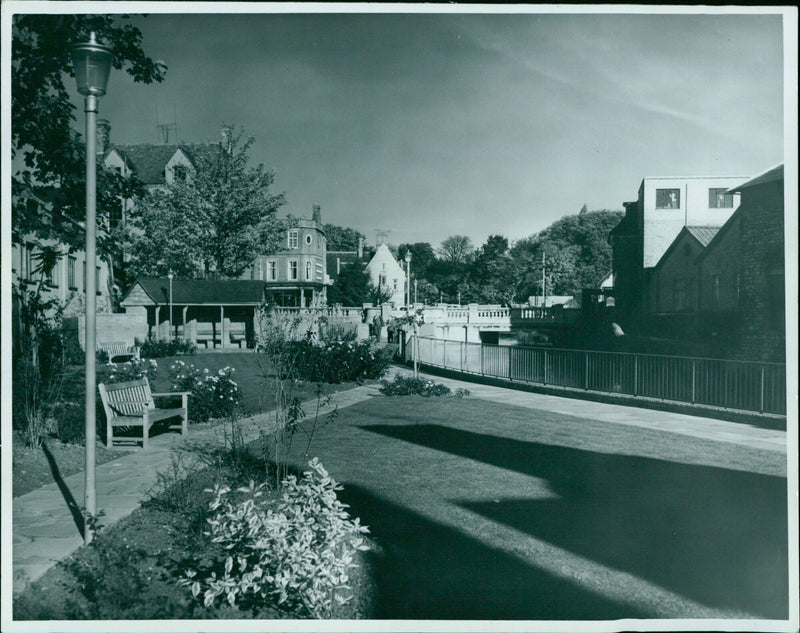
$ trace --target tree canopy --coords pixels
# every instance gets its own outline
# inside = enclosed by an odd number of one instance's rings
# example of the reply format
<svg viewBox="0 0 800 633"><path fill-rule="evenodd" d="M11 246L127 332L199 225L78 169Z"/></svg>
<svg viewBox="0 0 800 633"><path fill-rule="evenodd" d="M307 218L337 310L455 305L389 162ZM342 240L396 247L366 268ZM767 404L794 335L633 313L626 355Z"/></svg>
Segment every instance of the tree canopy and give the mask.
<svg viewBox="0 0 800 633"><path fill-rule="evenodd" d="M241 130L237 135L232 135L228 147L208 146L208 151L194 153L194 171L182 179L156 189L138 199L131 213L128 250L131 256L130 268L137 275L163 275L170 271L184 277L204 277L237 278L251 264L257 255L275 251L283 224L276 219L276 210L286 202L283 194L273 194L270 189L275 173L260 164L254 168L248 167L248 151L254 141Z"/></svg>
<svg viewBox="0 0 800 633"><path fill-rule="evenodd" d="M64 86L64 78L74 77L71 60L71 45L87 40L93 30L101 42L110 47L114 55L113 68L127 72L138 83L160 82L165 78L166 66L147 57L141 47L142 33L123 15L62 15L28 14L14 16L12 28L11 118L12 157L21 158L21 167L12 176L12 238L16 243L25 235L32 234L43 239L53 238L75 249L83 246L84 232L81 224L85 216L85 142L74 128L75 112L69 96L76 93L76 88ZM98 171L98 250L103 254L111 245L105 229L109 210L119 203L119 195L134 186L112 173L104 173L101 167ZM30 204L30 195L44 191L56 191L44 204Z"/></svg>
<svg viewBox="0 0 800 633"><path fill-rule="evenodd" d="M326 236L327 251L358 251L359 239L365 240L364 234L350 227L344 227L333 224L325 224L324 228Z"/></svg>
<svg viewBox="0 0 800 633"><path fill-rule="evenodd" d="M338 304L345 306L360 306L365 303L372 303L378 305L388 300L391 295L384 289L379 289L372 284L369 274L361 263L357 261L344 267L328 291L327 302L332 305Z"/></svg>
<svg viewBox="0 0 800 633"><path fill-rule="evenodd" d="M441 244L438 250L438 255L441 260L455 264L467 264L473 251L473 246L469 237L462 235L454 235L445 239Z"/></svg>

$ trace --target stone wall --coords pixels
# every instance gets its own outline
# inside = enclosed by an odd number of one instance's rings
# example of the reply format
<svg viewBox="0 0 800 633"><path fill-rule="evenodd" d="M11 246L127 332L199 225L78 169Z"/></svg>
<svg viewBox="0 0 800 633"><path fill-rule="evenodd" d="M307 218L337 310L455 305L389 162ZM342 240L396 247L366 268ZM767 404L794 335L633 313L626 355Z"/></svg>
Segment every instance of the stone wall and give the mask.
<svg viewBox="0 0 800 633"><path fill-rule="evenodd" d="M139 313L111 314L96 314L96 321L97 326L96 337L97 343L122 342L132 346L137 339L142 343L148 336L148 327L146 313L140 311ZM77 317L77 333L79 342L82 348L85 349L85 314Z"/></svg>
<svg viewBox="0 0 800 633"><path fill-rule="evenodd" d="M783 179L751 187L743 192L740 227L742 244L740 259L741 273L741 309L743 320L742 342L736 356L749 360L768 360L781 362L785 360L785 302L783 287L785 279L784 264L784 218Z"/></svg>

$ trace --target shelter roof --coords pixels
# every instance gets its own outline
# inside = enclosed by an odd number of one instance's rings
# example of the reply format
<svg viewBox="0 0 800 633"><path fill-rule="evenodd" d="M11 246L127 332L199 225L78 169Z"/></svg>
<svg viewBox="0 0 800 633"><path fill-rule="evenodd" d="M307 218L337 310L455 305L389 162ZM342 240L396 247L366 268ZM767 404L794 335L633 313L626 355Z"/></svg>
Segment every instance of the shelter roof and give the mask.
<svg viewBox="0 0 800 633"><path fill-rule="evenodd" d="M172 279L172 304L240 305L256 305L263 302L265 283L259 280L222 280ZM170 283L168 278L139 278L123 299L123 303L133 292L138 285L156 304L165 305L170 302L169 289Z"/></svg>
<svg viewBox="0 0 800 633"><path fill-rule="evenodd" d="M721 228L717 226L686 226L686 230L694 236L703 247L707 246Z"/></svg>

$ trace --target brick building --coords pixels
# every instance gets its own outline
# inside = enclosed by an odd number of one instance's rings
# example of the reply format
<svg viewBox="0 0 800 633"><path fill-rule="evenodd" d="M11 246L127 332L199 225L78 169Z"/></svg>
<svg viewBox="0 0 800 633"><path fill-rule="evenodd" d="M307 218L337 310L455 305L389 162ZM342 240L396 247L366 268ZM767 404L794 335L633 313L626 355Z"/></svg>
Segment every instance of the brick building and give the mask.
<svg viewBox="0 0 800 633"><path fill-rule="evenodd" d="M738 258L738 283L734 291L738 298L736 310L740 320L738 341L733 352L736 357L745 359L781 361L785 360L786 333L785 328L785 297L784 168L782 164L732 189L741 196L741 205L737 212L740 243Z"/></svg>
<svg viewBox="0 0 800 633"><path fill-rule="evenodd" d="M626 214L609 236L613 251L613 267L617 316L625 328L635 330L641 326L641 317L647 308L650 280L654 268L685 226L721 227L728 219L740 202L738 194L730 192L730 188L742 182L747 177L726 176L722 177L649 177L641 180L637 200L624 203Z"/></svg>
<svg viewBox="0 0 800 633"><path fill-rule="evenodd" d="M285 307L309 307L326 303L326 289L330 282L326 270L326 260L327 256L325 231L321 219L321 211L319 205L314 205L311 219L301 218L292 226L286 229L282 249L275 253L267 256L259 256L253 264L242 275L241 279L260 280L265 282L267 297L277 305Z"/></svg>

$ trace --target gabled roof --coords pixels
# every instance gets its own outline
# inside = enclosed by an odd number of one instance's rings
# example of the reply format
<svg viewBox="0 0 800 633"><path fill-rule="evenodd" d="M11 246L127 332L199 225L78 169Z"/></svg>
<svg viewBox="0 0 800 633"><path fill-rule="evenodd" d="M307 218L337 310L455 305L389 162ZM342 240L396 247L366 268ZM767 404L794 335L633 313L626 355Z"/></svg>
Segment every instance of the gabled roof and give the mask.
<svg viewBox="0 0 800 633"><path fill-rule="evenodd" d="M207 279L201 280L193 279L189 280L172 279L172 304L244 305L257 305L263 301L265 284L263 280L213 280ZM165 305L170 302L169 289L170 283L168 278L139 278L121 301L124 302L138 285L156 304Z"/></svg>
<svg viewBox="0 0 800 633"><path fill-rule="evenodd" d="M685 226L686 230L695 237L700 244L704 247L707 246L720 229L718 226Z"/></svg>
<svg viewBox="0 0 800 633"><path fill-rule="evenodd" d="M736 193L748 188L759 185L771 182L776 182L784 179L784 165L782 164L772 168L750 180L729 190L729 193Z"/></svg>
<svg viewBox="0 0 800 633"><path fill-rule="evenodd" d="M654 268L660 267L668 258L678 243L684 235L689 235L704 249L717 233L721 227L699 226L684 226L663 254L659 259Z"/></svg>
<svg viewBox="0 0 800 633"><path fill-rule="evenodd" d="M182 151L193 164L199 156L211 156L220 151L220 145L208 144L204 145L196 144L165 145L145 144L138 144L136 145L114 145L110 151L116 150L130 168L134 171L141 182L146 185L152 185L165 184L165 166L178 150Z"/></svg>
<svg viewBox="0 0 800 633"><path fill-rule="evenodd" d="M707 255L715 250L718 244L723 237L737 221L740 215L742 206L740 206L719 229L711 241L707 244L705 249L698 255L698 262L704 259Z"/></svg>

